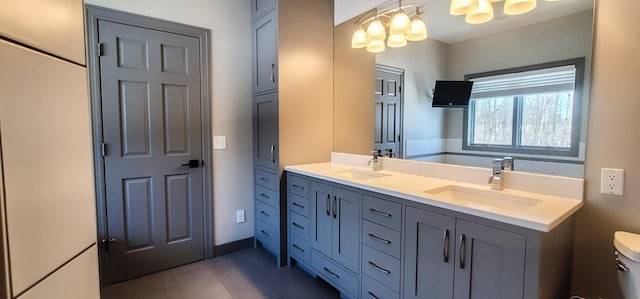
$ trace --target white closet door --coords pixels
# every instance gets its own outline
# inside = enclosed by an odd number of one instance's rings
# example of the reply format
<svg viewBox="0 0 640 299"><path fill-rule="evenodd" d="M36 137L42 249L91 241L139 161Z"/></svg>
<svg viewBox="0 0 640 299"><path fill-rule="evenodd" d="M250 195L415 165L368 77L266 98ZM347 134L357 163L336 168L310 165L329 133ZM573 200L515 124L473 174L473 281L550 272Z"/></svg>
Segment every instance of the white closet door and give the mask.
<svg viewBox="0 0 640 299"><path fill-rule="evenodd" d="M83 10L83 0L2 0L0 4L0 35L9 37L20 42L76 62L85 65Z"/></svg>
<svg viewBox="0 0 640 299"><path fill-rule="evenodd" d="M96 226L92 161L90 111L87 90L86 69L0 40L0 127L3 158L6 213L11 279L14 297L96 242Z"/></svg>

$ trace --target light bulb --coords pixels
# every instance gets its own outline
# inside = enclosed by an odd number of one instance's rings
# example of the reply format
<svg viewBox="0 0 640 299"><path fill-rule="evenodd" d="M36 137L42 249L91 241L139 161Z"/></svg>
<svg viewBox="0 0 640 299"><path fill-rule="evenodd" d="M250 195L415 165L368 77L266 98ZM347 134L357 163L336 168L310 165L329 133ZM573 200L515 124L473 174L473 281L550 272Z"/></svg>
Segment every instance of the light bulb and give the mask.
<svg viewBox="0 0 640 299"><path fill-rule="evenodd" d="M479 24L487 22L491 20L494 16L493 7L491 3L487 0L478 0L478 5L476 9L468 13L465 18L465 21L470 24Z"/></svg>
<svg viewBox="0 0 640 299"><path fill-rule="evenodd" d="M463 15L476 9L478 5L478 0L452 0L450 8L450 15Z"/></svg>
<svg viewBox="0 0 640 299"><path fill-rule="evenodd" d="M504 13L508 15L517 15L526 13L534 9L537 5L537 0L506 0L504 6Z"/></svg>
<svg viewBox="0 0 640 299"><path fill-rule="evenodd" d="M362 48L366 47L367 43L367 38L366 33L362 28L358 28L354 33L352 39L352 48Z"/></svg>
<svg viewBox="0 0 640 299"><path fill-rule="evenodd" d="M404 34L410 31L410 23L411 21L407 15L403 10L401 10L396 14L394 15L391 21L390 25L389 34L391 35Z"/></svg>
<svg viewBox="0 0 640 299"><path fill-rule="evenodd" d="M368 25L367 30L367 39L371 41L383 41L386 37L386 32L384 27L382 23L377 19L375 19Z"/></svg>
<svg viewBox="0 0 640 299"><path fill-rule="evenodd" d="M418 41L423 40L427 38L427 29L425 24L419 16L417 16L412 20L411 24L411 28L410 32L406 34L406 39L410 41Z"/></svg>
<svg viewBox="0 0 640 299"><path fill-rule="evenodd" d="M387 44L388 47L396 48L403 47L407 45L407 41L404 34L391 34L388 39Z"/></svg>
<svg viewBox="0 0 640 299"><path fill-rule="evenodd" d="M369 40L366 49L367 51L373 53L379 53L384 51L385 49L385 44L383 40Z"/></svg>

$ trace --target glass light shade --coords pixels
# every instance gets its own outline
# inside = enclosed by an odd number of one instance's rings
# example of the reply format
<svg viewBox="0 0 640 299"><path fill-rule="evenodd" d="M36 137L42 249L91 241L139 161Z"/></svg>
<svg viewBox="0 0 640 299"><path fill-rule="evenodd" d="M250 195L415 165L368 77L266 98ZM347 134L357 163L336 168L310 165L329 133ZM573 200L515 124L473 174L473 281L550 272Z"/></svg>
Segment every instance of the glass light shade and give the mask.
<svg viewBox="0 0 640 299"><path fill-rule="evenodd" d="M406 34L406 39L410 41L418 41L423 40L427 38L427 29L425 24L420 17L416 17L412 20L411 24L411 28L410 32Z"/></svg>
<svg viewBox="0 0 640 299"><path fill-rule="evenodd" d="M354 33L352 39L352 48L363 48L367 46L367 38L366 33L362 28L358 28Z"/></svg>
<svg viewBox="0 0 640 299"><path fill-rule="evenodd" d="M383 40L370 40L367 45L366 49L368 52L375 53L379 53L384 51L385 49L385 44Z"/></svg>
<svg viewBox="0 0 640 299"><path fill-rule="evenodd" d="M379 20L375 19L368 25L367 30L367 39L371 41L383 41L386 37L386 33L385 28L381 22ZM383 44L384 46L384 41Z"/></svg>
<svg viewBox="0 0 640 299"><path fill-rule="evenodd" d="M508 15L516 15L523 14L532 10L537 6L537 0L506 0L504 6L504 13Z"/></svg>
<svg viewBox="0 0 640 299"><path fill-rule="evenodd" d="M474 10L468 13L465 18L465 21L470 24L479 24L484 23L489 21L493 18L494 14L492 5L489 1L485 0L478 0L478 7Z"/></svg>
<svg viewBox="0 0 640 299"><path fill-rule="evenodd" d="M407 45L407 39L406 39L404 34L391 34L388 39L387 42L387 46L392 48L396 48L403 47Z"/></svg>
<svg viewBox="0 0 640 299"><path fill-rule="evenodd" d="M452 0L450 7L450 15L463 15L476 9L478 5L478 0Z"/></svg>
<svg viewBox="0 0 640 299"><path fill-rule="evenodd" d="M389 32L390 35L405 34L409 32L411 28L410 25L411 21L407 15L404 11L400 10L397 14L395 14L391 20Z"/></svg>

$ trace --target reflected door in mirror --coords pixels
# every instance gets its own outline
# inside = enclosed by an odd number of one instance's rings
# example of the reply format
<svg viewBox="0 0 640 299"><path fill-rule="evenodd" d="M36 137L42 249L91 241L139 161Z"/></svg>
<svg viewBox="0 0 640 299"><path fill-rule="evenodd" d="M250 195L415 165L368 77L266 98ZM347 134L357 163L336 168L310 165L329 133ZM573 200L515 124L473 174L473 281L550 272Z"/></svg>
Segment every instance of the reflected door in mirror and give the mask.
<svg viewBox="0 0 640 299"><path fill-rule="evenodd" d="M401 127L402 107L403 70L397 69L393 69L381 66L376 66L375 93L375 113L374 117L375 123L374 130L374 149L382 152L385 156L396 157L402 157Z"/></svg>

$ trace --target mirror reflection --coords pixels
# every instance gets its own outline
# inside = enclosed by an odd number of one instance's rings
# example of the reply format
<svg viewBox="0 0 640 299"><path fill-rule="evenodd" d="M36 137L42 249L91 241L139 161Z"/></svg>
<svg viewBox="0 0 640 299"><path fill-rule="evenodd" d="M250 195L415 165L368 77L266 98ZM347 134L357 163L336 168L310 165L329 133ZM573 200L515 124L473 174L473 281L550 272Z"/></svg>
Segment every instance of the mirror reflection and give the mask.
<svg viewBox="0 0 640 299"><path fill-rule="evenodd" d="M422 17L428 28L428 38L399 48L388 48L377 54L350 47L356 24L367 13L336 26L334 33L334 151L362 154L368 154L374 148L398 158L472 166L489 167L493 158L508 156L515 157L515 170L573 177L583 177L592 44L593 0L565 0L557 2L539 1L536 9L524 15L508 16L503 13L502 2L494 2L495 16L490 22L473 25L466 23L464 16L449 15L449 1L428 0ZM473 80L475 85L468 108L433 107L435 80Z"/></svg>

